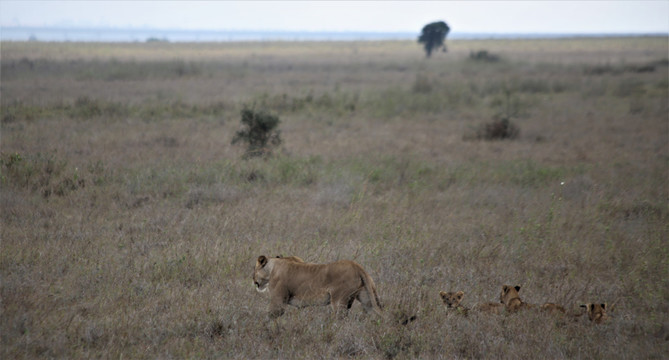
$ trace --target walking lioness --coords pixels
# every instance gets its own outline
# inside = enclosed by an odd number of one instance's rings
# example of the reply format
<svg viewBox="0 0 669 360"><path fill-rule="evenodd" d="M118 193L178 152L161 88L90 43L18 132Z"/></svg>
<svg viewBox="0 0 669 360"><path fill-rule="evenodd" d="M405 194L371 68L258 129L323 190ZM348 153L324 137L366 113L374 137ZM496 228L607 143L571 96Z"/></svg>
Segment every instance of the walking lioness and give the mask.
<svg viewBox="0 0 669 360"><path fill-rule="evenodd" d="M282 315L286 304L298 307L326 305L331 305L335 314L344 315L356 299L361 302L364 312L372 310L377 314L381 314L377 292L373 280L359 264L348 260L342 260L328 264L321 264L305 263L283 258L269 258L265 256L261 256L257 259L253 275L253 283L259 292L270 291L269 315L274 318Z"/></svg>

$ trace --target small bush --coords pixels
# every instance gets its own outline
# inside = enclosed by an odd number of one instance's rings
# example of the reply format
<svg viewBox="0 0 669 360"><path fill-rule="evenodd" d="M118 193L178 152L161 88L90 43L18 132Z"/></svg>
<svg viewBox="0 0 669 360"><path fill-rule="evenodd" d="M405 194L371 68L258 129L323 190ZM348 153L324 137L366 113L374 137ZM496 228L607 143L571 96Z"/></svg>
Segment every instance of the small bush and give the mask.
<svg viewBox="0 0 669 360"><path fill-rule="evenodd" d="M469 56L469 60L479 62L486 62L491 63L500 61L500 57L497 55L490 53L486 50L481 50L474 52L475 51L470 52Z"/></svg>
<svg viewBox="0 0 669 360"><path fill-rule="evenodd" d="M481 125L476 132L476 139L481 140L495 140L514 139L518 137L520 132L519 128L515 125L507 118L499 118L501 119L496 119L491 122Z"/></svg>
<svg viewBox="0 0 669 360"><path fill-rule="evenodd" d="M271 154L273 148L281 144L280 130L277 129L280 122L278 117L263 111L256 111L245 106L241 113L241 120L243 128L236 133L232 141L233 145L241 141L247 144L246 157L263 156Z"/></svg>
<svg viewBox="0 0 669 360"><path fill-rule="evenodd" d="M498 113L493 117L493 121L479 126L473 135L465 135L464 139L469 139L473 138L479 140L494 140L513 139L517 138L520 132L519 128L511 122L511 118L519 116L523 111L520 99L512 94L512 91L506 88L501 96L497 97L492 101L491 105L498 109Z"/></svg>

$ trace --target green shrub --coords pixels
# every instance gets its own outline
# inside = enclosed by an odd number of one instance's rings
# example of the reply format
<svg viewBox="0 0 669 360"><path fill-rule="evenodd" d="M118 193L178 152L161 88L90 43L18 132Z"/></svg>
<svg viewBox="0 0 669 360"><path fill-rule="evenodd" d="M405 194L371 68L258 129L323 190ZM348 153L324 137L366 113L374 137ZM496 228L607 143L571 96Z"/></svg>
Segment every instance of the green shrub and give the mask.
<svg viewBox="0 0 669 360"><path fill-rule="evenodd" d="M518 137L520 132L519 128L508 119L509 118L502 118L496 119L488 123L483 124L477 129L475 137L479 140L493 140L514 139Z"/></svg>
<svg viewBox="0 0 669 360"><path fill-rule="evenodd" d="M469 60L479 62L486 62L491 63L500 61L500 57L497 55L490 53L486 50L480 50L478 51L473 52L475 51L470 52L469 56Z"/></svg>
<svg viewBox="0 0 669 360"><path fill-rule="evenodd" d="M511 122L511 118L519 116L523 111L523 106L518 97L512 95L512 91L507 88L503 90L503 94L492 101L492 106L498 108L498 112L491 122L480 125L475 131L474 138L480 140L493 140L514 139L519 136L520 130L515 124ZM469 138L466 134L464 138Z"/></svg>
<svg viewBox="0 0 669 360"><path fill-rule="evenodd" d="M233 145L241 141L247 144L246 157L263 156L270 155L274 147L278 146L282 142L278 128L280 121L278 117L263 111L257 111L248 107L244 107L241 112L241 120L243 128L236 133L232 141Z"/></svg>

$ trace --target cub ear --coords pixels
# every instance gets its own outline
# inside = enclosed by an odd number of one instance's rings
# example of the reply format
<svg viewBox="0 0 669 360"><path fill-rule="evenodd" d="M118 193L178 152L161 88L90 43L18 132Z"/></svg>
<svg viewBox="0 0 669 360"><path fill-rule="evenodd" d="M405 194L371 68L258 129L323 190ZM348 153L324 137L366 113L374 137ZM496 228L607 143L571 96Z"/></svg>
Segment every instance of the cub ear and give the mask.
<svg viewBox="0 0 669 360"><path fill-rule="evenodd" d="M606 310L606 308L607 304L605 303L601 303L603 304L600 304L602 309L605 310Z"/></svg>
<svg viewBox="0 0 669 360"><path fill-rule="evenodd" d="M443 291L440 291L439 293L440 297L444 298L445 296L446 298L447 293Z"/></svg>
<svg viewBox="0 0 669 360"><path fill-rule="evenodd" d="M591 312L594 311L595 307L595 304L587 304L589 305L589 309Z"/></svg>
<svg viewBox="0 0 669 360"><path fill-rule="evenodd" d="M587 309L588 309L590 304L584 304L580 305L580 307Z"/></svg>
<svg viewBox="0 0 669 360"><path fill-rule="evenodd" d="M516 285L515 288L516 291L519 291L521 287L520 285Z"/></svg>
<svg viewBox="0 0 669 360"><path fill-rule="evenodd" d="M462 299L464 295L464 292L462 291L458 291L456 294L456 296L459 298L457 299Z"/></svg>
<svg viewBox="0 0 669 360"><path fill-rule="evenodd" d="M262 255L258 257L257 262L261 265L259 266L264 267L267 263L268 260L267 259L264 255Z"/></svg>

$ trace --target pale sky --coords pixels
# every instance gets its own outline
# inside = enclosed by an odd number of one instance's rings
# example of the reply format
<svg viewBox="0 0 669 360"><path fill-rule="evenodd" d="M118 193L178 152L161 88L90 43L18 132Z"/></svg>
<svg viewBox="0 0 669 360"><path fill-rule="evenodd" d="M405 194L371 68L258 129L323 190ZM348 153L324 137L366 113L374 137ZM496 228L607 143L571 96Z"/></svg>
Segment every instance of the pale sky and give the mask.
<svg viewBox="0 0 669 360"><path fill-rule="evenodd" d="M60 1L0 0L0 26L119 27L170 29L219 30L339 31L388 32L419 32L424 24L437 20L445 20L454 32L485 33L669 33L669 0L643 1L442 1L185 1Z"/></svg>

